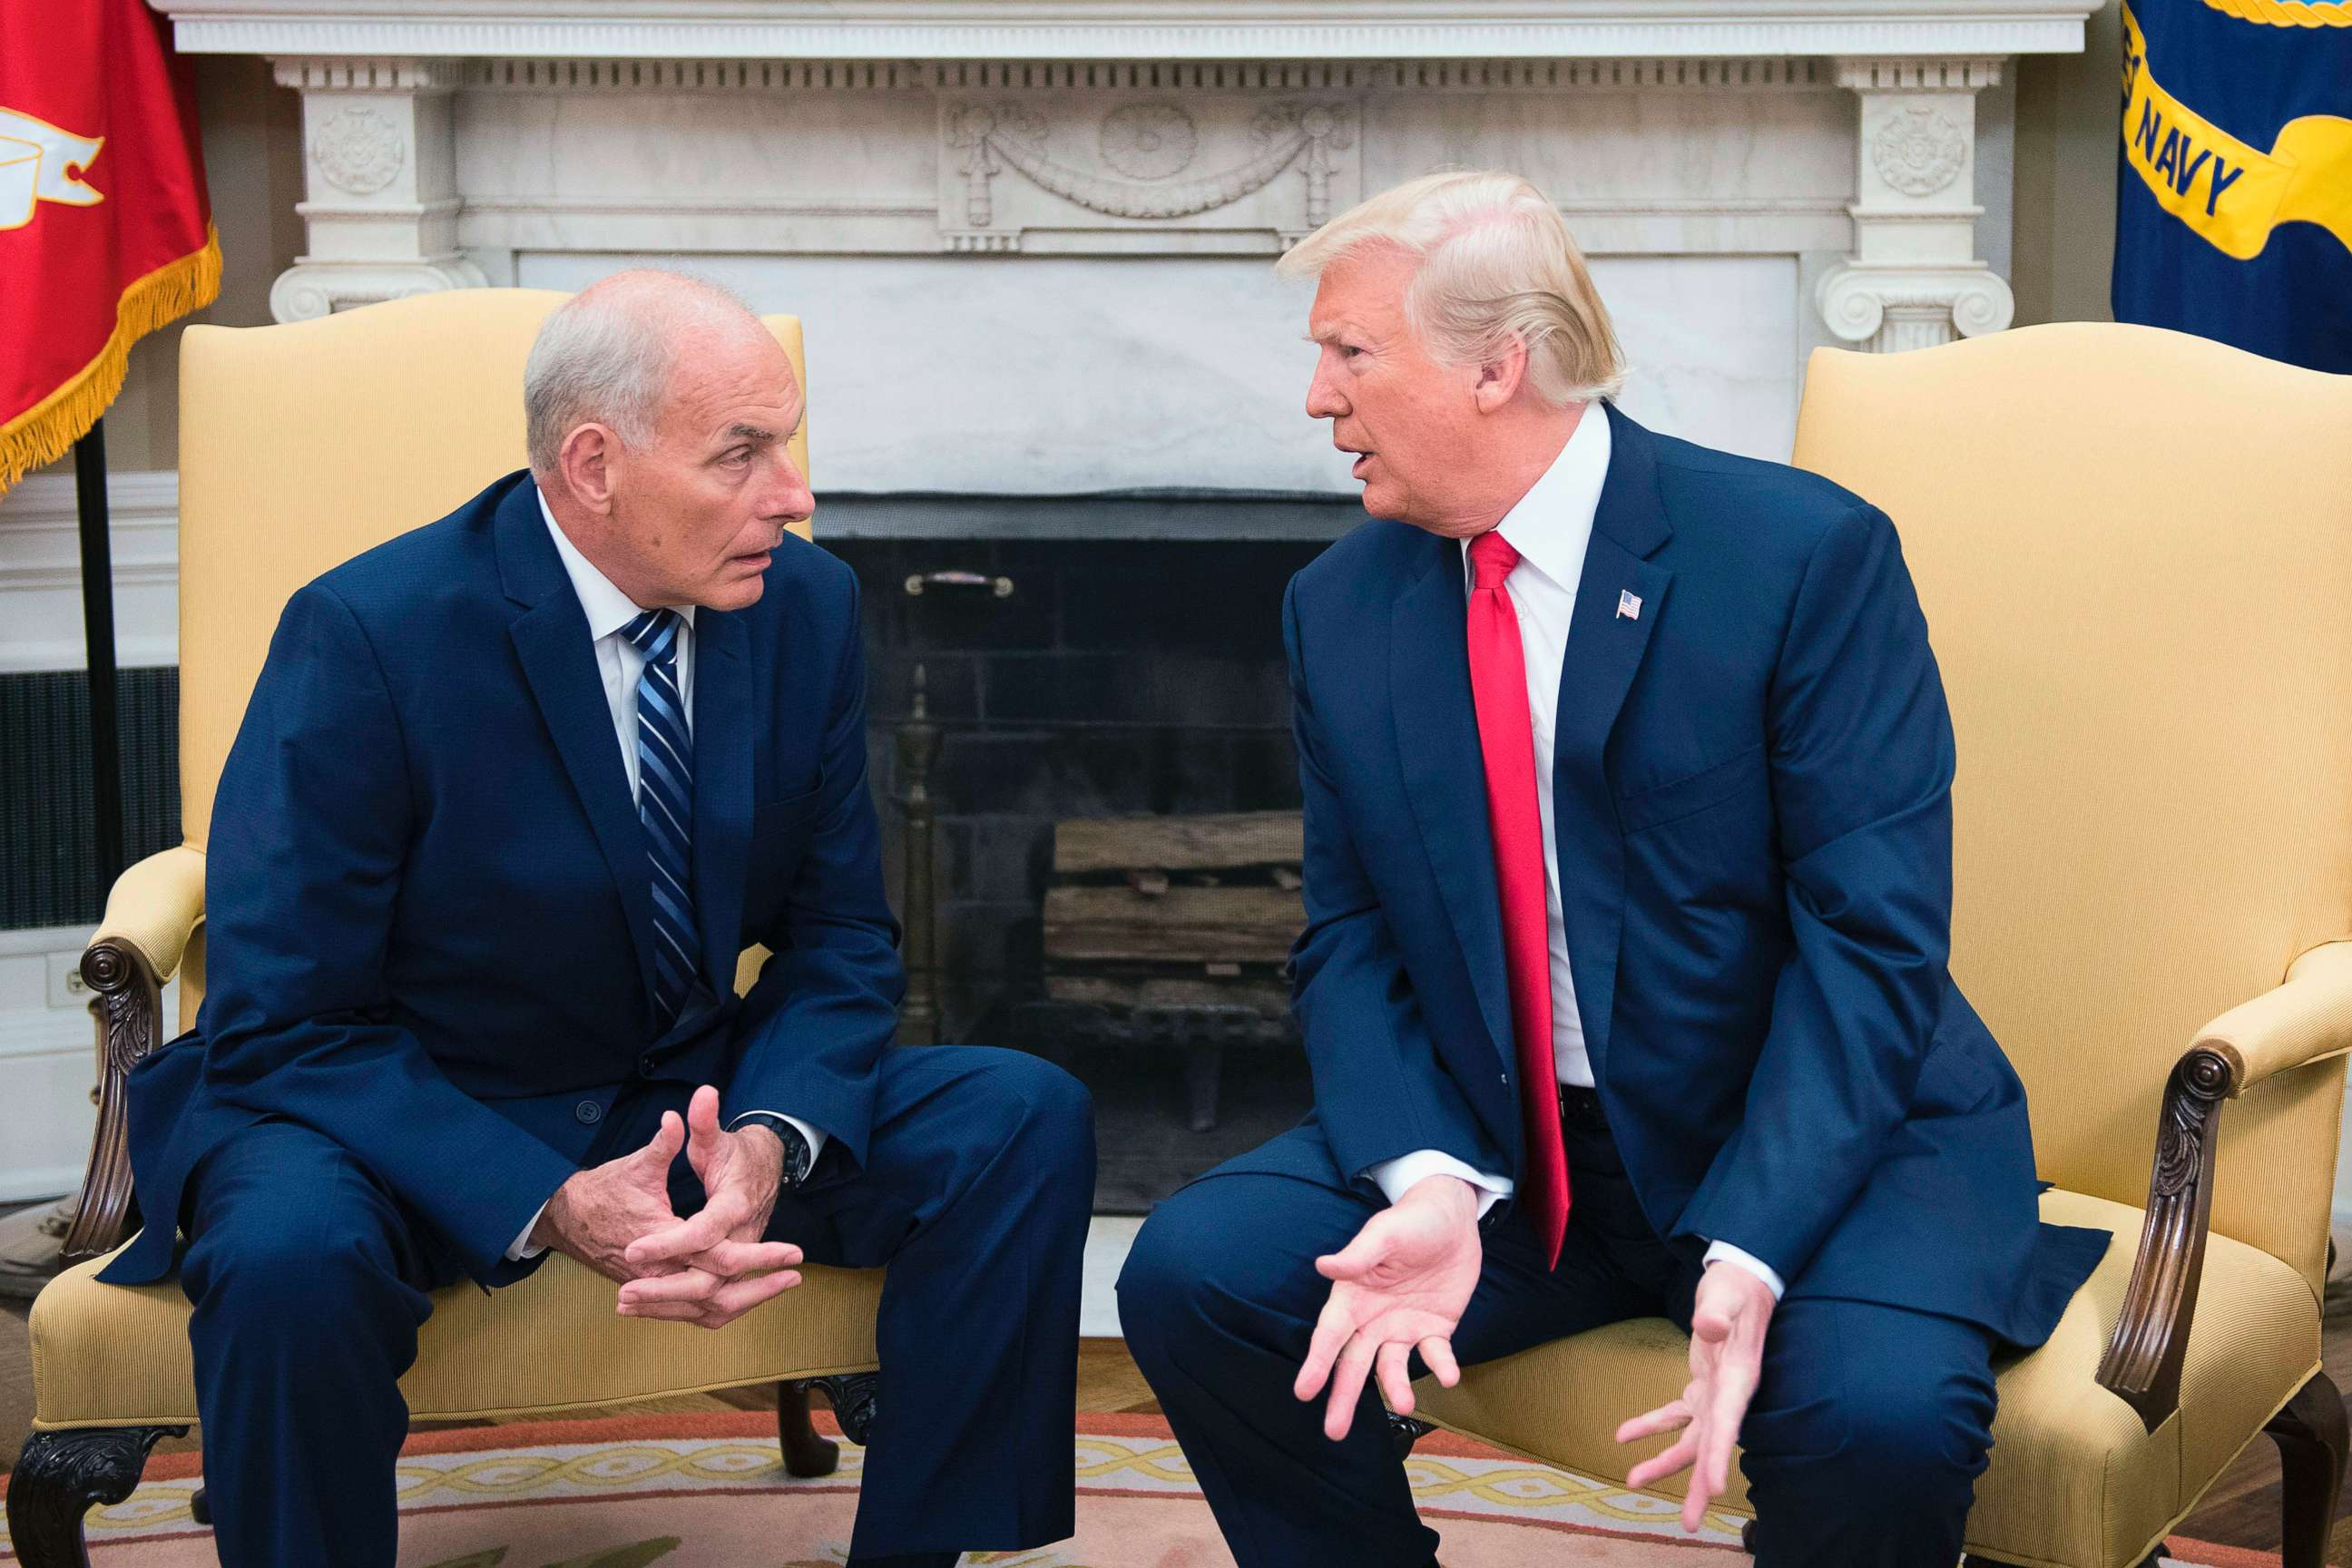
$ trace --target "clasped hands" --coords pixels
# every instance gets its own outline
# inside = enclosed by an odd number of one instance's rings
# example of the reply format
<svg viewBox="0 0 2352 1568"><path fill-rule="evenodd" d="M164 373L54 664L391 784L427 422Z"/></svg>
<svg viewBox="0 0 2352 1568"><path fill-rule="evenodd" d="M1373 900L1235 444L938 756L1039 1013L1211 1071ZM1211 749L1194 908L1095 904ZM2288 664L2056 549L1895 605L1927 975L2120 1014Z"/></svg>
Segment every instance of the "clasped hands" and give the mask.
<svg viewBox="0 0 2352 1568"><path fill-rule="evenodd" d="M1415 1349L1444 1387L1455 1386L1460 1375L1450 1341L1480 1277L1481 1258L1476 1192L1459 1178L1434 1174L1417 1183L1392 1205L1377 1213L1342 1251L1316 1259L1317 1271L1334 1282L1293 1391L1305 1403L1328 1392L1323 1430L1335 1442L1348 1434L1368 1374L1375 1373L1391 1410L1402 1416L1415 1408L1407 1362ZM1731 1263L1707 1266L1697 1290L1693 1317L1689 1380L1678 1399L1622 1423L1614 1436L1621 1444L1667 1432L1682 1434L1671 1447L1632 1468L1625 1484L1638 1489L1688 1469L1693 1472L1680 1519L1686 1531L1697 1531L1709 1504L1727 1488L1732 1450L1759 1377L1765 1334L1777 1300L1753 1272Z"/></svg>
<svg viewBox="0 0 2352 1568"><path fill-rule="evenodd" d="M568 1178L551 1197L532 1232L532 1242L565 1253L618 1283L618 1314L684 1321L716 1330L801 1281L799 1247L762 1239L777 1194L782 1166L782 1146L774 1133L761 1125L730 1132L719 1127L719 1093L708 1084L696 1089L684 1118L667 1111L646 1146ZM668 1171L682 1147L708 1197L704 1207L689 1218L678 1218L668 1197Z"/></svg>

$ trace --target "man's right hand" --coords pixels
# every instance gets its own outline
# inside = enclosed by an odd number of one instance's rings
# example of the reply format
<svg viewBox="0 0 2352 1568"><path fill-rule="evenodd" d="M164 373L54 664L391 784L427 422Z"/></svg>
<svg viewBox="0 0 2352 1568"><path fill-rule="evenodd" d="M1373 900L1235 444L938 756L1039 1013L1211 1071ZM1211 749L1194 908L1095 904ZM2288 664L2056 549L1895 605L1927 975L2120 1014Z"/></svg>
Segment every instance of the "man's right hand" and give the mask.
<svg viewBox="0 0 2352 1568"><path fill-rule="evenodd" d="M1470 1184L1454 1176L1431 1175L1416 1183L1395 1205L1374 1215L1345 1249L1316 1259L1318 1271L1335 1281L1293 1391L1301 1401L1311 1401L1329 1384L1324 1430L1334 1442L1347 1436L1367 1375L1376 1370L1391 1411L1408 1415L1414 1407L1407 1361L1415 1348L1443 1385L1452 1388L1460 1377L1450 1341L1480 1277L1482 1251L1477 1227L1478 1196Z"/></svg>
<svg viewBox="0 0 2352 1568"><path fill-rule="evenodd" d="M686 1122L675 1112L666 1112L652 1140L640 1150L577 1173L566 1180L549 1201L532 1232L531 1242L566 1254L617 1282L676 1272L683 1266L675 1262L633 1264L625 1257L627 1247L649 1234L678 1222L668 1196L668 1172L686 1140ZM739 1273L791 1268L801 1261L800 1248L784 1242L734 1245L727 1260Z"/></svg>

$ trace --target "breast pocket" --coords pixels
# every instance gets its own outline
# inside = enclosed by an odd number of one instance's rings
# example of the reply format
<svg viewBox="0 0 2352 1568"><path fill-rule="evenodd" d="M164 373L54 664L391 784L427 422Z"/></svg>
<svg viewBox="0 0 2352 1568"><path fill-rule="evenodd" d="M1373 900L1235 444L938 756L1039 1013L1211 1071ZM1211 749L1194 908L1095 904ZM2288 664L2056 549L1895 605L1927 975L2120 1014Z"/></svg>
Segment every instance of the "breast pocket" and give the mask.
<svg viewBox="0 0 2352 1568"><path fill-rule="evenodd" d="M756 846L806 827L816 815L822 792L822 785L801 794L775 801L754 805L751 820L751 840Z"/></svg>
<svg viewBox="0 0 2352 1568"><path fill-rule="evenodd" d="M1622 829L1628 835L1694 816L1767 786L1766 751L1761 742L1727 759L1684 776L1617 797L1617 805Z"/></svg>

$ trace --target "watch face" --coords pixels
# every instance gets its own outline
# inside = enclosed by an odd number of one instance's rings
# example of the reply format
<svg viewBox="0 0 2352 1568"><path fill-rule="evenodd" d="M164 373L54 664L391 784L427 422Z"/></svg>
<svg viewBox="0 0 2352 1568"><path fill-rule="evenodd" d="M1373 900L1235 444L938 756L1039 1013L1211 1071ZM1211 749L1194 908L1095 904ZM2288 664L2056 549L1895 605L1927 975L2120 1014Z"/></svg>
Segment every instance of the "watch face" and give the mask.
<svg viewBox="0 0 2352 1568"><path fill-rule="evenodd" d="M787 1184L796 1185L806 1178L813 1163L807 1142L798 1130L784 1122L771 1120L766 1122L777 1134L783 1146L784 1159L784 1179Z"/></svg>

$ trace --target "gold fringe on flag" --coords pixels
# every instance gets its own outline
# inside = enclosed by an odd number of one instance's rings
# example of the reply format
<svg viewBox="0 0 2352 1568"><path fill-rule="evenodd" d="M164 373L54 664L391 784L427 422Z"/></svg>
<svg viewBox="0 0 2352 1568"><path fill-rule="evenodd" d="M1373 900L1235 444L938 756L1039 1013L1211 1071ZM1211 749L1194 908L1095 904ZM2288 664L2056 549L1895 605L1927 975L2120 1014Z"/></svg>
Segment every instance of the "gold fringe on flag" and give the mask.
<svg viewBox="0 0 2352 1568"><path fill-rule="evenodd" d="M142 337L216 300L223 266L216 228L208 223L205 247L157 268L126 287L118 302L116 327L100 353L46 398L0 429L0 494L28 472L63 456L92 426L121 390L131 347Z"/></svg>

